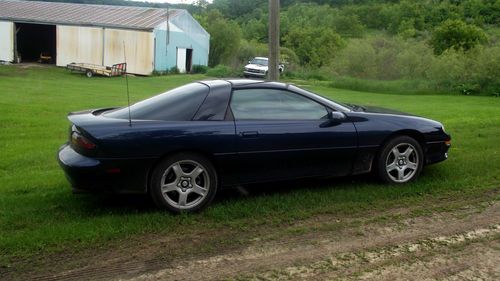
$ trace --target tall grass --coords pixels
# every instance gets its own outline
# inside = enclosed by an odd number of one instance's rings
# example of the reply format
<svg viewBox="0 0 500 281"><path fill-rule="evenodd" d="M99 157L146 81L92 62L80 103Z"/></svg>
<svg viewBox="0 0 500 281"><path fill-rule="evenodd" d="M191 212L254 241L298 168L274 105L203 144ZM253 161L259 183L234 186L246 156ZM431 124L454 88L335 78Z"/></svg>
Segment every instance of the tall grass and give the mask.
<svg viewBox="0 0 500 281"><path fill-rule="evenodd" d="M409 39L405 40L399 37L376 34L365 38L349 40L347 46L334 55L333 64L317 69L311 69L298 67L284 75L296 79L331 81L333 87L356 90L399 93L454 93L484 95L497 95L500 91L500 47L495 38L491 38L491 44L477 47L467 52L451 49L438 56L434 55L432 48L428 45L424 39Z"/></svg>

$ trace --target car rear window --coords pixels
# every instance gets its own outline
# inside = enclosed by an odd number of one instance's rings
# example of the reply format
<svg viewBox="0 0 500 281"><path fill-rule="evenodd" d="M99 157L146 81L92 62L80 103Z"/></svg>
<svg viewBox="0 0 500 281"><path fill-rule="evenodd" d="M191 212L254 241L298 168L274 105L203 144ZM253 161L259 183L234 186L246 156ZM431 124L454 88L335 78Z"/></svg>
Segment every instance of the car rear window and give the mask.
<svg viewBox="0 0 500 281"><path fill-rule="evenodd" d="M174 121L190 121L208 94L209 90L209 87L201 83L192 83L174 89L164 93L136 103L130 106L131 118L137 120L151 120ZM113 118L128 119L129 115L128 108L124 107L104 114L104 116Z"/></svg>

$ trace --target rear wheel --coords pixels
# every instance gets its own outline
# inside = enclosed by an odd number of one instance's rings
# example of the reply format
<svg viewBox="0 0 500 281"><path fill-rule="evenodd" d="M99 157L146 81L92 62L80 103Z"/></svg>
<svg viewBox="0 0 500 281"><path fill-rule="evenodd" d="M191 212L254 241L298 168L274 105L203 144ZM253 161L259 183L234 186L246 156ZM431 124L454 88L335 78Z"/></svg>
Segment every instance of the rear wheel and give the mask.
<svg viewBox="0 0 500 281"><path fill-rule="evenodd" d="M216 172L210 161L203 157L196 154L188 153L179 153L166 159L157 166L152 175L150 192L154 201L159 208L164 208L177 213L183 211L191 212L198 211L208 206L213 199L215 195L218 185Z"/></svg>
<svg viewBox="0 0 500 281"><path fill-rule="evenodd" d="M91 70L87 70L86 72L86 76L89 78L91 78L93 76L93 72Z"/></svg>
<svg viewBox="0 0 500 281"><path fill-rule="evenodd" d="M423 164L423 153L420 144L413 138L406 136L399 136L386 143L379 155L377 161L377 171L380 178L387 183L394 183L399 184L409 182L417 178L422 170Z"/></svg>

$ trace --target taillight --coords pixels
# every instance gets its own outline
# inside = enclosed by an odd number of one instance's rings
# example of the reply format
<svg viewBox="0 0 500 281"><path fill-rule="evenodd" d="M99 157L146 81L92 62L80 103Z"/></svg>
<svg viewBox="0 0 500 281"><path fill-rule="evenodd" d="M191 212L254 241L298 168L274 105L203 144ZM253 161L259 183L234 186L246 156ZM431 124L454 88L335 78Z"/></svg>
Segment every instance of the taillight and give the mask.
<svg viewBox="0 0 500 281"><path fill-rule="evenodd" d="M72 144L78 147L88 150L92 150L96 148L96 145L91 141L87 138L77 131L72 131L71 134L71 140Z"/></svg>

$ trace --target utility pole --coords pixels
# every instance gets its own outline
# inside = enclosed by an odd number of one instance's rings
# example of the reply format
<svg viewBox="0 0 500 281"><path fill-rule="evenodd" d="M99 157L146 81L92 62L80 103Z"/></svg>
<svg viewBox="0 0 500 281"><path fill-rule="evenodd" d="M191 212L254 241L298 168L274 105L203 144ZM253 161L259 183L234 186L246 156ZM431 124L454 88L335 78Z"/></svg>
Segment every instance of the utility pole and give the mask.
<svg viewBox="0 0 500 281"><path fill-rule="evenodd" d="M280 4L279 0L269 0L269 47L269 54L268 69L269 79L272 81L279 81L279 67L278 69L279 61L279 29L280 31L279 25L280 21L279 16L280 8Z"/></svg>

